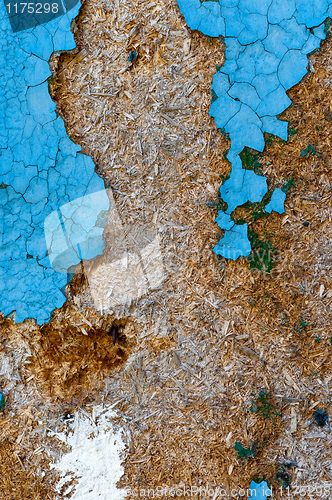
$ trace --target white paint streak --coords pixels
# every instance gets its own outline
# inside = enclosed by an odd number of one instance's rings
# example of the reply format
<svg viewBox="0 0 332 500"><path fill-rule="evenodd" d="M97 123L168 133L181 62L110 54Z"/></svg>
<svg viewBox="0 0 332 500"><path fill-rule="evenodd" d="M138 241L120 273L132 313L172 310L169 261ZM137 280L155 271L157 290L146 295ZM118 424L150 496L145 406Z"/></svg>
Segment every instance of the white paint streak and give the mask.
<svg viewBox="0 0 332 500"><path fill-rule="evenodd" d="M117 414L109 408L96 405L93 409L93 419L86 413L79 412L75 414L75 419L68 424L67 432L55 433L54 436L65 443L72 450L62 456L60 460L51 466L60 472L62 477L57 487L58 492L65 486L67 490L62 493L63 496L72 493L71 500L124 500L125 496L125 490L116 488L116 484L123 474L123 468L121 464L124 458L123 452L125 445L121 436L121 431L115 432L112 423L112 418ZM78 481L76 485L70 484L74 478Z"/></svg>

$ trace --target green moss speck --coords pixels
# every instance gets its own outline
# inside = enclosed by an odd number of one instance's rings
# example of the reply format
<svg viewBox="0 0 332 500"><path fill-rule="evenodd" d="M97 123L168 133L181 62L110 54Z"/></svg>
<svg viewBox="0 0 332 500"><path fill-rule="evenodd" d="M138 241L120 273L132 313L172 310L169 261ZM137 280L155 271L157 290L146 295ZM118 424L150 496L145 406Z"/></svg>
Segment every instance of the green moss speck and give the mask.
<svg viewBox="0 0 332 500"><path fill-rule="evenodd" d="M250 170L254 170L254 171L257 175L261 175L263 174L259 160L262 156L260 154L254 153L247 147L245 147L241 153L239 155L242 161L243 167Z"/></svg>
<svg viewBox="0 0 332 500"><path fill-rule="evenodd" d="M312 325L312 323L307 322L302 315L300 315L297 324L298 322L297 330L296 330L298 334L301 334L306 327Z"/></svg>
<svg viewBox="0 0 332 500"><path fill-rule="evenodd" d="M266 145L270 147L271 146L272 146L276 138L276 136L272 134L268 133L267 132Z"/></svg>
<svg viewBox="0 0 332 500"><path fill-rule="evenodd" d="M315 148L310 144L308 144L308 146L302 150L302 152L300 154L301 157L306 157L310 155L314 156L314 155L318 154Z"/></svg>
<svg viewBox="0 0 332 500"><path fill-rule="evenodd" d="M282 191L286 194L287 194L295 188L296 184L296 183L293 177L292 176L289 178L284 178L283 180Z"/></svg>
<svg viewBox="0 0 332 500"><path fill-rule="evenodd" d="M211 93L211 104L217 100L218 98L218 96L214 90L212 88Z"/></svg>
<svg viewBox="0 0 332 500"><path fill-rule="evenodd" d="M260 391L256 399L252 401L252 406L250 407L250 411L260 416L273 422L275 417L280 415L280 413L276 411L276 409L272 402L270 395L264 391Z"/></svg>
<svg viewBox="0 0 332 500"><path fill-rule="evenodd" d="M297 134L298 131L294 127L290 126L288 130L288 134L291 136L295 136L293 135Z"/></svg>
<svg viewBox="0 0 332 500"><path fill-rule="evenodd" d="M329 35L330 31L330 29L332 22L331 18L327 18L324 24L324 31L325 35Z"/></svg>
<svg viewBox="0 0 332 500"><path fill-rule="evenodd" d="M274 259L275 250L271 243L268 239L263 240L259 239L259 236L252 230L248 230L248 237L251 244L252 250L250 254L247 258L249 265L250 270L257 270L261 271L265 273L269 273L272 271Z"/></svg>
<svg viewBox="0 0 332 500"><path fill-rule="evenodd" d="M250 457L251 457L255 458L256 452L256 442L250 447L247 448L243 447L241 443L237 441L234 445L233 447L237 454L237 458L242 460L246 460Z"/></svg>

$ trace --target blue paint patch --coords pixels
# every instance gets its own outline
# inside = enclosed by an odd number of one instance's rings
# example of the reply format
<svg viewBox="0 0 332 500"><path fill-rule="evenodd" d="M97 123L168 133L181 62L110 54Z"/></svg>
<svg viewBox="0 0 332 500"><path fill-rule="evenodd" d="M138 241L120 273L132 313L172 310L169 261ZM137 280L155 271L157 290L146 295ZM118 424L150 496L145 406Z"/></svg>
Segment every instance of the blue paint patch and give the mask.
<svg viewBox="0 0 332 500"><path fill-rule="evenodd" d="M224 236L214 248L214 251L216 254L229 259L235 260L241 256L248 256L251 251L251 247L250 242L248 238L248 224L238 225L234 224L230 230L226 230Z"/></svg>
<svg viewBox="0 0 332 500"><path fill-rule="evenodd" d="M263 197L267 192L267 180L262 176L257 175L254 171L250 170L240 169L233 169L230 176L221 187L220 190L221 198L227 203L228 207L225 214L231 214L235 209L237 207L244 204L249 201L253 203L262 201Z"/></svg>
<svg viewBox="0 0 332 500"><path fill-rule="evenodd" d="M103 227L101 221L110 206L103 181L96 173L92 159L80 153L80 147L71 142L67 136L63 120L56 113L56 105L49 95L47 78L51 76L47 62L54 51L74 49L75 43L70 28L71 21L78 13L80 5L76 0L67 0L66 5L70 12L38 26L28 27L20 25L24 31L13 32L4 3L0 2L0 55L2 71L0 75L0 275L0 308L6 316L15 312L16 321L20 322L27 318L35 318L39 324L49 320L53 310L62 306L66 300L62 291L67 283L67 269L83 259L90 259L101 253L103 248Z"/></svg>
<svg viewBox="0 0 332 500"><path fill-rule="evenodd" d="M179 7L189 27L209 36L224 36L226 45L225 62L213 79L212 88L217 98L211 105L210 114L215 120L217 127L225 130L231 140L231 148L227 157L232 165L231 177L220 189L222 198L228 205L226 212L229 216L236 208L250 200L261 201L267 189L260 176L244 173L239 155L246 146L262 152L265 145L263 132L267 132L278 136L284 140L288 138L287 123L277 119L277 115L283 112L292 103L285 92L299 82L307 73L308 60L307 55L320 47L321 42L326 36L324 29L324 21L332 15L332 1L328 0L230 0L209 1L193 0L178 0ZM225 256L247 255L247 245L237 231L235 226L226 231L225 235L214 251ZM276 189L266 210L283 213L284 193ZM219 214L216 222L221 226L226 224Z"/></svg>
<svg viewBox="0 0 332 500"><path fill-rule="evenodd" d="M280 189L276 188L273 193L270 201L266 207L265 206L265 211L269 213L273 211L277 212L280 214L284 213L284 203L286 198L286 194Z"/></svg>
<svg viewBox="0 0 332 500"><path fill-rule="evenodd" d="M252 481L250 485L250 495L249 499L261 500L265 500L270 496L272 496L272 490L270 490L266 481L263 481L258 484L256 482Z"/></svg>
<svg viewBox="0 0 332 500"><path fill-rule="evenodd" d="M221 229L230 230L235 224L235 222L231 220L231 217L224 212L220 210L219 212L218 210L218 216L216 220L215 221Z"/></svg>
<svg viewBox="0 0 332 500"><path fill-rule="evenodd" d="M269 116L266 116L262 118L263 127L263 131L271 134L277 136L286 141L288 138L288 122L278 120L277 118Z"/></svg>

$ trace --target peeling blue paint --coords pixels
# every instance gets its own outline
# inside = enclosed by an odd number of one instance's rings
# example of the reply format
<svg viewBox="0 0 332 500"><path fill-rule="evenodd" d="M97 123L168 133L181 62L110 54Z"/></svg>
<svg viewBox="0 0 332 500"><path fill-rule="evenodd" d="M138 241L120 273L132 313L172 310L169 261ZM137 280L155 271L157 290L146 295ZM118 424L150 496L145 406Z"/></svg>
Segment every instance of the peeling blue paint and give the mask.
<svg viewBox="0 0 332 500"><path fill-rule="evenodd" d="M284 212L284 203L286 198L286 194L280 189L276 188L272 194L271 200L270 201L265 208L266 212L270 213L273 211L277 212L280 214Z"/></svg>
<svg viewBox="0 0 332 500"><path fill-rule="evenodd" d="M253 203L256 202L260 202L267 192L267 180L262 176L257 175L254 171L251 170L239 169L234 168L232 171L229 179L221 186L220 190L221 198L227 203L228 207L225 214L231 214L235 209L237 207L244 204L249 201Z"/></svg>
<svg viewBox="0 0 332 500"><path fill-rule="evenodd" d="M189 27L211 37L224 37L226 46L225 63L213 77L212 87L215 97L210 109L210 114L215 120L217 127L224 130L231 140L231 147L227 157L232 165L231 177L220 187L221 198L229 205L225 214L230 214L239 206L249 201L260 202L267 191L266 179L243 169L239 155L246 146L261 152L265 148L264 131L284 139L288 138L287 123L276 118L292 103L285 92L298 83L307 73L308 60L307 55L320 47L321 41L325 38L324 23L327 18L332 16L332 0L223 0L215 1L187 0L178 0L179 7ZM226 231L224 237L214 249L216 253L232 259L247 255L249 240L242 226L240 238L237 227L226 228L220 212L216 221ZM284 211L285 194L277 188L272 195L271 201L266 208L267 212L275 211L280 213Z"/></svg>
<svg viewBox="0 0 332 500"><path fill-rule="evenodd" d="M67 7L73 10L44 24L13 33L3 1L0 5L0 226L0 310L6 315L16 312L16 321L20 322L29 317L34 317L39 324L48 321L53 310L63 305L65 297L61 291L67 282L67 269L82 259L89 259L103 252L103 228L100 223L100 216L110 207L103 180L95 173L93 159L80 153L80 146L76 146L67 136L63 120L56 113L56 105L49 96L47 78L51 76L48 61L53 51L74 49L75 43L70 28L71 21L78 13L80 4L75 5L75 0L67 0Z"/></svg>
<svg viewBox="0 0 332 500"><path fill-rule="evenodd" d="M214 252L218 255L234 260L235 260L240 256L248 256L251 250L251 246L247 236L248 232L248 224L239 225L235 224L230 229L225 231L225 235L214 248Z"/></svg>
<svg viewBox="0 0 332 500"><path fill-rule="evenodd" d="M229 230L234 226L235 222L231 220L231 217L224 212L220 210L218 212L218 216L216 220L217 223L221 229Z"/></svg>

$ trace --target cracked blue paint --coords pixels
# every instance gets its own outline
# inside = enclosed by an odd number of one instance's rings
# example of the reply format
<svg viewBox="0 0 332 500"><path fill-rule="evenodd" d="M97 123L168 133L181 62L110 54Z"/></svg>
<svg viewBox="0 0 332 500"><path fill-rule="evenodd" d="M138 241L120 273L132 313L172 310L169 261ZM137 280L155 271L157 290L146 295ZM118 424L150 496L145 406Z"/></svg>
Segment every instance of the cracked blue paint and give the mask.
<svg viewBox="0 0 332 500"><path fill-rule="evenodd" d="M332 17L332 0L223 0L215 1L187 0L177 0L181 11L189 27L211 37L224 37L226 46L225 63L213 77L212 90L215 97L210 109L210 114L215 120L217 127L228 133L231 140L231 147L227 157L232 166L231 176L220 188L221 197L228 205L226 214L230 215L237 207L249 201L260 202L267 191L267 183L265 178L243 168L239 155L246 146L261 152L265 148L264 132L275 135L286 141L288 137L288 123L276 118L292 103L285 92L298 83L307 74L308 54L319 48L322 40L326 37L324 30L324 23L328 17ZM238 228L235 224L230 227L221 216L220 211L216 221L226 233L214 250L217 254L234 260L241 256L248 255L249 241L245 225ZM284 211L285 194L277 188L265 210L269 213L273 210L279 213Z"/></svg>
<svg viewBox="0 0 332 500"><path fill-rule="evenodd" d="M262 176L256 175L253 170L238 169L234 168L231 173L230 178L220 187L220 193L223 200L227 203L228 207L225 214L231 214L235 209L237 207L244 204L249 201L253 203L256 202L260 202L268 190L267 185L267 180Z"/></svg>
<svg viewBox="0 0 332 500"><path fill-rule="evenodd" d="M0 309L6 316L16 311L16 321L20 322L29 317L35 318L39 324L49 320L52 310L62 306L66 299L61 290L66 286L68 268L84 259L92 258L101 253L103 246L103 228L100 221L110 206L103 180L95 173L93 159L80 153L81 148L68 139L62 118L56 114L56 105L49 95L47 78L51 76L48 61L53 51L74 49L75 43L70 28L71 21L78 13L80 4L75 5L75 0L67 0L67 9L74 7L69 12L45 24L13 33L4 3L0 2L0 197Z"/></svg>

